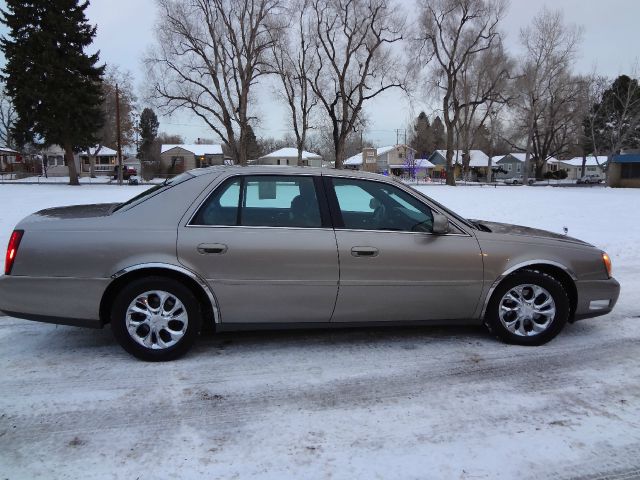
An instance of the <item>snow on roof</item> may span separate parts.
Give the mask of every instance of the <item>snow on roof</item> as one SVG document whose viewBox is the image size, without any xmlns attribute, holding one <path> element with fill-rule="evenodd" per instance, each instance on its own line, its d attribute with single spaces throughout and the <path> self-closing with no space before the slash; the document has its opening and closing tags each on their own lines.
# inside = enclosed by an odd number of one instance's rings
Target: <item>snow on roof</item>
<svg viewBox="0 0 640 480">
<path fill-rule="evenodd" d="M 282 148 L 259 158 L 298 158 L 298 148 L 285 147 L 287 148 Z M 302 159 L 308 160 L 309 159 L 321 159 L 320 155 L 310 152 L 306 151 L 302 151 Z"/>
<path fill-rule="evenodd" d="M 0 151 L 10 153 L 18 154 L 19 152 L 13 149 L 7 147 L 1 146 L 0 147 Z"/>
<path fill-rule="evenodd" d="M 422 168 L 426 169 L 435 167 L 436 166 L 427 159 L 415 159 L 415 168 Z M 406 163 L 403 164 L 397 164 L 389 165 L 390 168 L 403 168 L 407 169 L 412 167 Z"/>
<path fill-rule="evenodd" d="M 470 150 L 470 158 L 469 167 L 488 167 L 489 157 L 485 153 L 480 150 Z M 453 150 L 453 162 L 458 164 L 462 164 L 463 152 L 462 150 Z M 444 158 L 446 158 L 446 150 L 435 150 Z"/>
<path fill-rule="evenodd" d="M 413 151 L 416 150 L 407 145 L 390 145 L 388 146 L 380 147 L 376 149 L 376 156 L 381 156 L 386 154 L 399 147 L 405 147 Z M 362 153 L 359 153 L 351 157 L 350 157 L 344 161 L 344 165 L 362 165 Z"/>
<path fill-rule="evenodd" d="M 102 146 L 97 154 L 97 156 L 101 157 L 104 156 L 116 156 L 117 154 L 116 150 L 103 146 Z M 93 156 L 98 148 L 99 147 L 94 147 L 80 153 L 81 156 L 89 156 L 89 155 Z"/>
<path fill-rule="evenodd" d="M 561 163 L 577 167 L 582 167 L 583 157 L 575 157 L 570 159 L 564 160 L 559 160 L 554 158 L 550 158 L 546 163 Z M 585 166 L 593 166 L 602 165 L 606 163 L 609 157 L 606 156 L 587 156 Z"/>
<path fill-rule="evenodd" d="M 220 155 L 223 153 L 221 145 L 217 144 L 208 144 L 210 145 L 202 144 L 163 144 L 161 148 L 161 153 L 164 153 L 168 151 L 177 147 L 188 151 L 192 153 L 196 156 L 213 155 Z"/>
</svg>

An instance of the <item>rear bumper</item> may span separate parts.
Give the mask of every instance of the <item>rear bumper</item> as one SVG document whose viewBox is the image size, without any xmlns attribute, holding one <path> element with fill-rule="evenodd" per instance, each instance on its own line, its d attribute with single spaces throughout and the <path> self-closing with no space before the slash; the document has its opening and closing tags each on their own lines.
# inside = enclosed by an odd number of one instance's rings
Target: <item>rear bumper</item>
<svg viewBox="0 0 640 480">
<path fill-rule="evenodd" d="M 9 316 L 43 322 L 84 327 L 101 328 L 102 326 L 99 314 L 100 301 L 111 279 L 87 279 L 52 277 L 38 277 L 12 276 L 0 276 L 0 310 Z"/>
<path fill-rule="evenodd" d="M 612 311 L 618 299 L 620 291 L 620 284 L 613 278 L 605 280 L 581 281 L 576 282 L 577 294 L 577 304 L 574 319 L 578 320 L 600 316 L 604 315 Z"/>
</svg>

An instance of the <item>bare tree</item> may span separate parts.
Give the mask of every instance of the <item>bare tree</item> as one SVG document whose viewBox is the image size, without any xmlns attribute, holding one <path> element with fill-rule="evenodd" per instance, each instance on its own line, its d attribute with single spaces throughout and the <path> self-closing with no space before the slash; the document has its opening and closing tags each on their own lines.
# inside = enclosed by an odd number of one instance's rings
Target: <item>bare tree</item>
<svg viewBox="0 0 640 480">
<path fill-rule="evenodd" d="M 462 73 L 475 57 L 488 50 L 499 40 L 498 25 L 506 10 L 506 3 L 501 0 L 422 0 L 421 13 L 419 28 L 419 36 L 423 49 L 423 54 L 436 60 L 431 72 L 436 86 L 443 95 L 442 100 L 443 116 L 446 128 L 446 162 L 447 184 L 455 185 L 453 161 L 454 136 L 462 110 L 475 103 L 483 104 L 487 100 L 483 98 L 478 98 L 465 102 L 460 96 L 459 84 Z"/>
<path fill-rule="evenodd" d="M 243 165 L 247 164 L 247 141 L 250 124 L 255 118 L 250 115 L 251 91 L 261 75 L 269 72 L 267 58 L 276 37 L 272 31 L 278 28 L 281 0 L 158 0 L 160 20 L 156 34 L 158 45 L 146 59 L 152 90 L 152 96 L 168 114 L 180 109 L 186 109 L 207 124 L 223 141 L 236 162 Z"/>
<path fill-rule="evenodd" d="M 11 148 L 16 146 L 14 140 L 13 142 L 12 130 L 16 120 L 16 113 L 11 98 L 4 93 L 4 86 L 0 86 L 0 143 L 4 146 Z"/>
<path fill-rule="evenodd" d="M 461 111 L 458 127 L 458 133 L 463 152 L 463 169 L 466 175 L 468 171 L 470 159 L 470 150 L 475 145 L 479 133 L 486 130 L 491 115 L 511 99 L 510 86 L 510 72 L 513 67 L 513 63 L 505 51 L 500 41 L 497 41 L 488 49 L 472 57 L 468 63 L 461 71 L 457 95 L 463 105 Z"/>
<path fill-rule="evenodd" d="M 525 183 L 528 180 L 531 156 L 537 127 L 537 123 L 545 109 L 552 108 L 544 103 L 554 96 L 551 90 L 558 85 L 558 79 L 567 75 L 567 70 L 573 63 L 577 47 L 581 39 L 582 31 L 577 26 L 565 24 L 562 11 L 550 11 L 545 8 L 534 18 L 531 25 L 521 30 L 520 35 L 520 40 L 524 50 L 524 57 L 521 68 L 521 75 L 519 85 L 522 95 L 520 104 L 522 115 L 526 120 L 526 132 L 525 165 L 523 175 Z M 536 158 L 537 166 L 536 170 L 540 172 L 547 158 Z M 539 149 L 538 154 L 543 154 L 543 149 Z"/>
<path fill-rule="evenodd" d="M 97 133 L 98 142 L 95 148 L 89 150 L 90 176 L 95 179 L 95 167 L 96 159 L 104 146 L 116 149 L 117 143 L 116 86 L 118 86 L 120 102 L 120 119 L 121 145 L 133 145 L 136 126 L 133 115 L 135 107 L 136 97 L 134 93 L 133 80 L 131 73 L 126 71 L 121 71 L 117 66 L 109 66 L 105 72 L 102 85 L 103 95 L 102 109 L 104 117 L 104 123 Z"/>
<path fill-rule="evenodd" d="M 298 152 L 298 164 L 302 165 L 302 153 L 306 146 L 308 131 L 312 128 L 310 121 L 312 112 L 318 102 L 307 79 L 308 79 L 313 68 L 315 59 L 313 45 L 311 38 L 308 17 L 304 12 L 310 5 L 310 0 L 293 0 L 290 10 L 291 23 L 286 30 L 289 34 L 281 34 L 274 43 L 272 49 L 272 56 L 273 67 L 282 89 L 280 95 L 286 104 L 290 114 L 291 126 L 295 136 L 295 141 Z"/>
<path fill-rule="evenodd" d="M 356 130 L 361 120 L 365 103 L 387 90 L 404 87 L 403 66 L 398 55 L 393 52 L 389 46 L 401 41 L 404 22 L 397 12 L 399 7 L 390 0 L 310 0 L 310 22 L 315 54 L 315 63 L 308 79 L 312 90 L 327 115 L 330 125 L 336 168 L 341 168 L 345 157 L 345 147 L 347 140 Z"/>
</svg>

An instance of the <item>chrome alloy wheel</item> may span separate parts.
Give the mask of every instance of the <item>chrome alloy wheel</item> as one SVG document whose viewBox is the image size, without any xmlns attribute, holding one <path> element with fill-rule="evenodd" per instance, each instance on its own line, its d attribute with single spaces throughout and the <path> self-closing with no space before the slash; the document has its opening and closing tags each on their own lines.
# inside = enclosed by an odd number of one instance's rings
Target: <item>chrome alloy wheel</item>
<svg viewBox="0 0 640 480">
<path fill-rule="evenodd" d="M 126 313 L 126 327 L 131 338 L 144 347 L 156 350 L 172 347 L 180 341 L 186 332 L 188 324 L 188 314 L 182 302 L 174 295 L 168 292 L 159 290 L 145 292 L 137 296 L 130 304 Z"/>
<path fill-rule="evenodd" d="M 499 319 L 508 331 L 519 336 L 532 336 L 543 332 L 551 325 L 556 313 L 556 307 L 554 299 L 546 289 L 534 284 L 522 284 L 509 289 L 501 299 L 499 305 Z"/>
</svg>

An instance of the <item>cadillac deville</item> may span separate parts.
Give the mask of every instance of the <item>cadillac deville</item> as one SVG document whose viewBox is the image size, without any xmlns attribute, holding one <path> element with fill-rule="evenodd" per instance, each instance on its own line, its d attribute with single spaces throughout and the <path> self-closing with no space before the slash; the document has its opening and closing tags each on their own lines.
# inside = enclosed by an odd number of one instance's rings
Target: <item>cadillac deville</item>
<svg viewBox="0 0 640 480">
<path fill-rule="evenodd" d="M 144 360 L 169 360 L 181 356 L 192 346 L 203 328 L 222 330 L 415 324 L 484 324 L 499 340 L 522 345 L 540 345 L 554 338 L 568 322 L 610 313 L 618 298 L 619 284 L 612 276 L 609 256 L 593 245 L 559 234 L 518 226 L 463 218 L 430 198 L 401 183 L 379 175 L 347 171 L 291 167 L 224 167 L 191 170 L 124 203 L 48 208 L 25 218 L 14 228 L 7 250 L 4 276 L 0 276 L 0 310 L 12 317 L 69 325 L 100 328 L 109 323 L 116 339 L 126 351 Z"/>
</svg>

